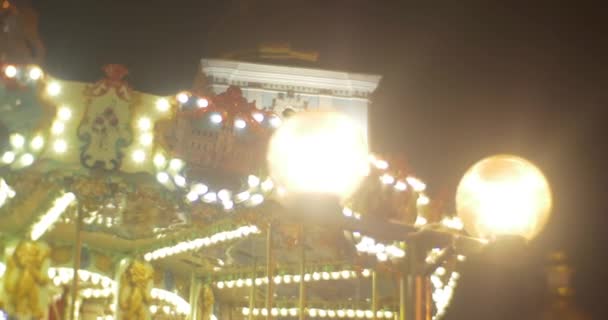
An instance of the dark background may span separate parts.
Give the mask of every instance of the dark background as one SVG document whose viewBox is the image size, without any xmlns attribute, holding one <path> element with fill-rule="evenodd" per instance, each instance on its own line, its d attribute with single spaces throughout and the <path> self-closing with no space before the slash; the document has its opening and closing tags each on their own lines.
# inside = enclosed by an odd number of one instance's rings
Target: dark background
<svg viewBox="0 0 608 320">
<path fill-rule="evenodd" d="M 605 117 L 603 111 L 608 101 L 606 13 L 600 4 L 577 2 L 568 3 L 427 1 L 421 4 L 379 0 L 319 1 L 260 0 L 188 1 L 128 1 L 54 0 L 34 2 L 40 13 L 40 31 L 48 50 L 45 68 L 55 76 L 67 79 L 92 81 L 101 77 L 100 67 L 106 63 L 125 63 L 131 71 L 130 81 L 136 89 L 161 94 L 168 94 L 190 88 L 200 57 L 216 57 L 223 52 L 252 48 L 260 42 L 289 42 L 293 48 L 320 51 L 319 67 L 379 74 L 385 76 L 370 110 L 373 151 L 404 154 L 416 173 L 427 181 L 433 195 L 444 189 L 451 195 L 462 173 L 478 159 L 496 153 L 514 153 L 528 158 L 544 170 L 553 187 L 555 208 L 553 217 L 545 232 L 531 244 L 537 258 L 554 249 L 566 249 L 577 270 L 575 284 L 580 304 L 601 320 L 608 289 L 605 200 L 606 183 L 601 174 L 606 144 L 604 130 Z"/>
</svg>

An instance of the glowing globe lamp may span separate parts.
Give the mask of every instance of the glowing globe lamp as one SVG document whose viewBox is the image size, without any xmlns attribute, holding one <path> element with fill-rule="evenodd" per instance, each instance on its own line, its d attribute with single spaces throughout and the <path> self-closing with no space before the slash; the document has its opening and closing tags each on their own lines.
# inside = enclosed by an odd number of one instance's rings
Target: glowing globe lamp
<svg viewBox="0 0 608 320">
<path fill-rule="evenodd" d="M 519 236 L 529 240 L 540 232 L 548 220 L 552 205 L 552 198 L 549 184 L 540 170 L 530 162 L 517 156 L 507 155 L 497 155 L 483 159 L 471 167 L 465 174 L 459 184 L 456 195 L 456 207 L 458 214 L 464 223 L 465 230 L 474 236 L 490 239 L 500 236 Z"/>
<path fill-rule="evenodd" d="M 335 197 L 343 199 L 355 191 L 361 181 L 368 173 L 368 148 L 365 137 L 358 125 L 347 116 L 340 113 L 327 111 L 312 111 L 299 113 L 287 119 L 276 131 L 270 141 L 267 157 L 271 176 L 279 186 L 285 189 L 288 198 L 291 195 L 316 194 Z"/>
</svg>

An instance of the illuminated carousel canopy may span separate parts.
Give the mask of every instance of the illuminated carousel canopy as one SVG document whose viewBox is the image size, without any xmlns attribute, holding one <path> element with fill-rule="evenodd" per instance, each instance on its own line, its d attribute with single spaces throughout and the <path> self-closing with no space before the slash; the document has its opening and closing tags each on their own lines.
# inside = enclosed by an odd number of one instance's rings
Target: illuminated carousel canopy
<svg viewBox="0 0 608 320">
<path fill-rule="evenodd" d="M 394 276 L 407 252 L 407 243 L 392 238 L 372 237 L 352 229 L 345 233 L 317 225 L 301 226 L 285 216 L 279 200 L 282 192 L 268 176 L 265 163 L 267 143 L 275 128 L 281 125 L 281 117 L 248 101 L 236 85 L 221 93 L 207 95 L 185 91 L 166 97 L 135 91 L 125 81 L 128 71 L 121 65 L 104 66 L 105 77 L 94 84 L 55 79 L 35 65 L 1 65 L 0 96 L 0 227 L 5 263 L 0 265 L 6 292 L 0 292 L 0 308 L 17 315 L 36 316 L 49 313 L 50 296 L 25 306 L 14 299 L 25 291 L 43 297 L 47 278 L 57 294 L 65 285 L 78 289 L 75 311 L 85 319 L 112 318 L 126 319 L 179 318 L 208 319 L 212 313 L 226 314 L 225 307 L 236 310 L 240 317 L 272 315 L 286 318 L 298 316 L 297 283 L 307 283 L 307 315 L 313 317 L 363 318 L 375 311 L 378 318 L 392 319 L 397 311 Z M 442 216 L 425 195 L 426 185 L 403 168 L 392 168 L 387 161 L 370 155 L 371 171 L 359 189 L 343 203 L 343 216 L 354 221 L 370 216 L 413 228 L 463 229 L 459 220 Z M 457 276 L 441 267 L 432 278 L 436 314 L 442 314 Z M 370 278 L 372 270 L 387 271 L 379 279 L 380 300 L 372 312 L 369 282 L 356 280 Z M 267 232 L 272 233 L 274 275 L 269 279 L 263 268 L 267 259 Z M 270 310 L 260 302 L 270 280 L 276 288 L 277 299 Z M 20 285 L 25 268 L 33 267 L 40 275 L 34 284 Z M 438 249 L 428 252 L 430 265 L 438 262 L 442 252 Z M 307 257 L 304 268 L 297 248 L 304 248 Z M 453 269 L 456 259 L 445 267 Z M 75 261 L 80 267 L 75 278 Z M 358 299 L 351 293 L 359 289 Z M 259 303 L 251 303 L 253 294 Z"/>
</svg>

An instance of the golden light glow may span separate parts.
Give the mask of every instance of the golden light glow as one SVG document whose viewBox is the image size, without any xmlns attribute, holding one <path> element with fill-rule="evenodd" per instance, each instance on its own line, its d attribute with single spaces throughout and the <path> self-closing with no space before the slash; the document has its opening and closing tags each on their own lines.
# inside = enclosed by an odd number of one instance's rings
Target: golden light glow
<svg viewBox="0 0 608 320">
<path fill-rule="evenodd" d="M 188 102 L 189 98 L 189 94 L 186 92 L 180 92 L 176 97 L 179 102 L 183 104 Z"/>
<path fill-rule="evenodd" d="M 12 134 L 10 137 L 10 142 L 12 146 L 16 149 L 20 149 L 24 146 L 25 142 L 25 138 L 20 134 Z"/>
<path fill-rule="evenodd" d="M 209 103 L 207 99 L 203 98 L 201 98 L 197 100 L 197 106 L 200 108 L 205 108 L 207 107 Z"/>
<path fill-rule="evenodd" d="M 69 107 L 64 106 L 60 108 L 59 109 L 57 114 L 59 118 L 60 119 L 64 121 L 68 121 L 71 117 L 72 115 L 72 112 Z"/>
<path fill-rule="evenodd" d="M 59 135 L 63 133 L 65 129 L 65 125 L 61 122 L 58 121 L 54 122 L 51 128 L 51 132 L 55 135 Z"/>
<path fill-rule="evenodd" d="M 16 156 L 14 152 L 10 151 L 6 151 L 2 156 L 2 162 L 6 163 L 4 164 L 9 164 L 13 162 L 14 161 Z"/>
<path fill-rule="evenodd" d="M 53 82 L 49 84 L 46 89 L 48 94 L 51 96 L 55 96 L 61 93 L 61 87 L 58 83 L 54 82 Z"/>
<path fill-rule="evenodd" d="M 5 75 L 9 78 L 14 78 L 17 74 L 18 71 L 17 71 L 16 67 L 12 65 L 7 65 L 9 66 L 6 66 L 4 71 Z"/>
<path fill-rule="evenodd" d="M 290 194 L 297 193 L 325 193 L 342 197 L 346 197 L 353 192 L 368 172 L 369 168 L 367 143 L 361 129 L 348 117 L 340 113 L 320 111 L 299 113 L 286 121 L 275 133 L 271 139 L 267 158 L 273 180 L 286 189 Z"/>
<path fill-rule="evenodd" d="M 145 160 L 146 156 L 145 152 L 142 150 L 135 150 L 132 155 L 132 159 L 137 163 L 141 163 Z"/>
<path fill-rule="evenodd" d="M 139 129 L 144 130 L 150 130 L 152 126 L 152 123 L 150 119 L 146 117 L 143 117 L 138 120 L 138 125 Z"/>
<path fill-rule="evenodd" d="M 165 112 L 169 110 L 170 108 L 170 104 L 168 100 L 164 98 L 159 98 L 156 103 L 156 107 L 158 111 Z"/>
<path fill-rule="evenodd" d="M 53 145 L 53 147 L 54 151 L 58 153 L 64 153 L 67 149 L 67 144 L 65 140 L 59 139 L 58 141 L 57 139 Z"/>
<path fill-rule="evenodd" d="M 41 69 L 37 67 L 32 67 L 29 71 L 29 76 L 32 80 L 36 80 L 40 79 L 43 75 L 43 73 Z"/>
<path fill-rule="evenodd" d="M 166 163 L 166 159 L 164 155 L 159 153 L 155 155 L 153 161 L 156 167 L 159 168 L 163 167 Z"/>
<path fill-rule="evenodd" d="M 152 133 L 148 132 L 143 134 L 140 136 L 140 143 L 144 146 L 150 146 L 153 142 L 154 138 Z"/>
<path fill-rule="evenodd" d="M 475 236 L 486 238 L 490 238 L 500 235 L 520 235 L 530 240 L 540 232 L 548 220 L 552 205 L 552 198 L 550 188 L 547 181 L 541 171 L 531 163 L 524 159 L 509 155 L 498 155 L 481 160 L 467 171 L 459 184 L 456 196 L 456 207 L 467 231 Z"/>
</svg>

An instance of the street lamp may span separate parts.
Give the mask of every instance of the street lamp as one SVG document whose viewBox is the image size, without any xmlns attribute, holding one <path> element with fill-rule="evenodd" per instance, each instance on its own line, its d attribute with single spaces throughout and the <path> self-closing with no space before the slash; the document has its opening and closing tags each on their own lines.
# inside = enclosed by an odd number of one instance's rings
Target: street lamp
<svg viewBox="0 0 608 320">
<path fill-rule="evenodd" d="M 487 246 L 469 257 L 467 265 L 462 272 L 462 286 L 457 296 L 459 301 L 475 301 L 479 307 L 473 308 L 460 302 L 453 303 L 449 314 L 456 318 L 479 319 L 523 319 L 536 312 L 538 304 L 535 300 L 539 293 L 538 270 L 526 241 L 536 236 L 543 228 L 547 222 L 551 211 L 552 201 L 551 193 L 547 180 L 539 169 L 527 160 L 511 155 L 497 155 L 483 159 L 472 166 L 463 176 L 456 193 L 456 208 L 467 232 L 476 237 L 484 238 L 492 241 Z"/>
<path fill-rule="evenodd" d="M 339 113 L 328 111 L 311 111 L 296 114 L 286 120 L 276 131 L 270 141 L 267 157 L 271 178 L 285 193 L 280 200 L 292 215 L 301 222 L 300 235 L 300 275 L 303 279 L 305 273 L 305 256 L 304 223 L 339 226 L 344 224 L 340 208 L 341 201 L 349 197 L 357 188 L 369 172 L 369 153 L 366 139 L 358 125 L 347 116 Z M 304 280 L 299 283 L 299 319 L 305 319 L 305 289 Z M 272 294 L 269 283 L 267 294 L 266 305 L 267 309 L 272 308 Z M 267 246 L 267 256 L 272 257 L 270 237 Z M 267 273 L 270 281 L 272 273 L 270 258 Z M 269 312 L 268 319 L 272 316 Z"/>
<path fill-rule="evenodd" d="M 548 220 L 551 211 L 552 203 L 551 193 L 548 182 L 540 170 L 530 162 L 520 157 L 509 155 L 496 155 L 481 160 L 471 167 L 464 175 L 458 187 L 456 195 L 456 203 L 457 211 L 464 224 L 465 230 L 474 236 L 488 239 L 492 239 L 500 236 L 518 236 L 530 240 L 542 230 Z"/>
<path fill-rule="evenodd" d="M 304 194 L 328 195 L 338 199 L 344 199 L 354 192 L 369 170 L 369 156 L 367 143 L 361 129 L 347 116 L 336 112 L 324 111 L 312 111 L 297 114 L 287 120 L 275 133 L 269 143 L 268 160 L 271 176 L 278 185 L 286 190 L 288 200 L 292 197 Z"/>
</svg>

